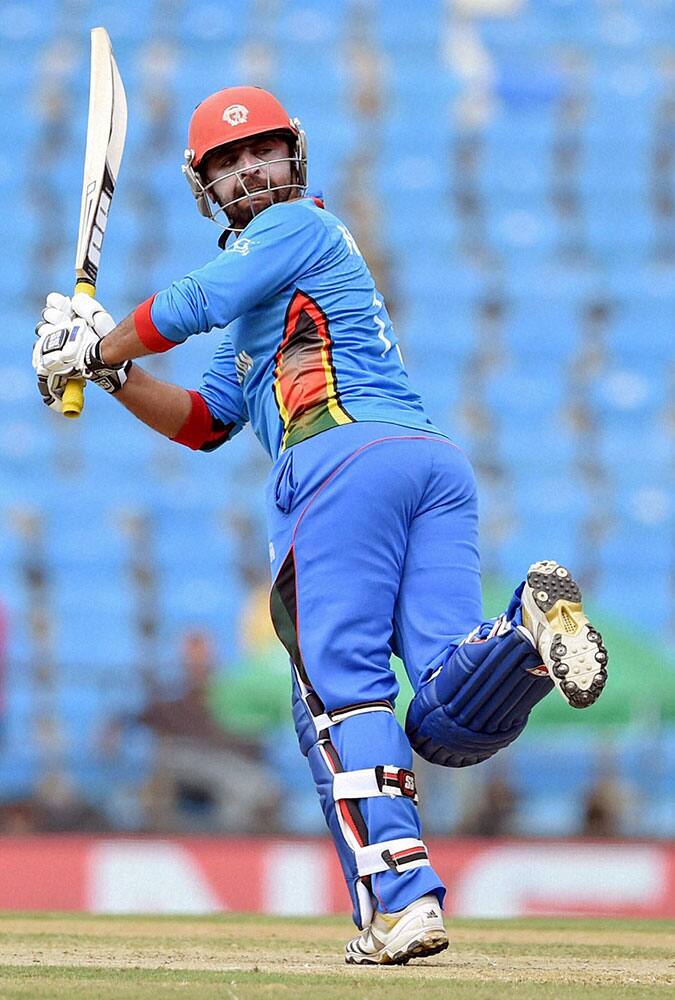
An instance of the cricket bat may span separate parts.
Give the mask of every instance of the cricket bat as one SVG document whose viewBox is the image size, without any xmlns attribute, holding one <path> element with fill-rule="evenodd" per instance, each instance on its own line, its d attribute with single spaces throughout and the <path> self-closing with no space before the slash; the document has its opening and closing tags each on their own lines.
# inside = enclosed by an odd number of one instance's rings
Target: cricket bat
<svg viewBox="0 0 675 1000">
<path fill-rule="evenodd" d="M 91 29 L 91 62 L 88 119 L 79 228 L 75 264 L 75 293 L 83 292 L 95 296 L 101 249 L 124 147 L 127 125 L 127 102 L 122 80 L 112 52 L 110 39 L 105 28 L 98 27 Z M 74 419 L 79 416 L 84 404 L 84 379 L 69 379 L 63 393 L 63 415 Z"/>
</svg>

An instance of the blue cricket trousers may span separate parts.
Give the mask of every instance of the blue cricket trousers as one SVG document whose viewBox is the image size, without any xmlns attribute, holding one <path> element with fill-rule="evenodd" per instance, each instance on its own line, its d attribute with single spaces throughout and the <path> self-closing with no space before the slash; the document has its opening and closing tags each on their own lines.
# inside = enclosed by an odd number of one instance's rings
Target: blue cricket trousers
<svg viewBox="0 0 675 1000">
<path fill-rule="evenodd" d="M 428 892 L 442 900 L 446 889 L 428 862 L 364 874 L 364 846 L 421 839 L 417 807 L 409 796 L 369 793 L 362 798 L 334 798 L 335 771 L 366 773 L 379 766 L 412 769 L 411 745 L 391 711 L 399 689 L 389 661 L 393 651 L 402 658 L 415 691 L 448 656 L 449 651 L 482 621 L 475 478 L 464 453 L 441 435 L 386 423 L 366 422 L 339 426 L 296 445 L 280 456 L 270 474 L 266 493 L 272 575 L 271 611 L 277 633 L 288 650 L 294 666 L 295 717 L 302 750 L 307 754 L 352 897 L 356 924 L 367 925 L 374 905 L 383 912 L 396 911 Z M 393 858 L 419 858 L 419 850 L 410 845 Z"/>
</svg>

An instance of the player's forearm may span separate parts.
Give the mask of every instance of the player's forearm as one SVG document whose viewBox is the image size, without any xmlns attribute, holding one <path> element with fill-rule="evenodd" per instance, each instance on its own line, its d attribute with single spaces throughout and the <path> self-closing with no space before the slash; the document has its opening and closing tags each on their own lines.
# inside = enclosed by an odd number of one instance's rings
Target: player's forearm
<svg viewBox="0 0 675 1000">
<path fill-rule="evenodd" d="M 137 332 L 133 313 L 124 319 L 106 336 L 101 340 L 100 353 L 101 358 L 106 364 L 117 365 L 126 361 L 150 355 L 154 352 L 144 344 L 139 337 Z"/>
<path fill-rule="evenodd" d="M 184 425 L 191 411 L 191 399 L 188 391 L 178 386 L 156 379 L 138 366 L 131 366 L 127 379 L 122 388 L 115 396 L 133 415 L 150 427 L 168 438 L 174 438 Z"/>
</svg>

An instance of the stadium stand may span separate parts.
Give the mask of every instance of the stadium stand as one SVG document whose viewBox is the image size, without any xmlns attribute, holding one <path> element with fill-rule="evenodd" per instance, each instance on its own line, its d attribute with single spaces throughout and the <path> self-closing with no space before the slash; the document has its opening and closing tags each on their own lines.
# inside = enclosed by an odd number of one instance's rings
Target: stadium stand
<svg viewBox="0 0 675 1000">
<path fill-rule="evenodd" d="M 231 0 L 227 4 L 138 1 L 134 4 L 14 0 L 0 17 L 0 80 L 6 141 L 0 155 L 0 295 L 8 313 L 0 369 L 0 601 L 7 611 L 0 801 L 31 797 L 46 776 L 62 770 L 114 829 L 143 829 L 150 822 L 142 804 L 152 777 L 157 744 L 149 730 L 130 726 L 112 754 L 99 744 L 111 720 L 137 715 L 151 687 L 175 682 L 177 636 L 196 625 L 213 635 L 224 665 L 239 658 L 237 626 L 246 595 L 267 573 L 261 491 L 266 465 L 256 441 L 246 432 L 214 455 L 194 455 L 156 438 L 100 393 L 88 390 L 85 414 L 77 424 L 56 419 L 39 403 L 29 366 L 33 328 L 46 291 L 70 287 L 84 141 L 88 27 L 97 22 L 108 26 L 127 87 L 130 112 L 128 146 L 106 244 L 99 296 L 119 318 L 147 296 L 213 254 L 215 232 L 197 215 L 179 169 L 189 115 L 199 98 L 241 80 L 271 86 L 302 119 L 309 136 L 311 183 L 351 225 L 387 296 L 411 374 L 436 422 L 466 448 L 477 466 L 482 498 L 485 576 L 518 582 L 531 559 L 552 556 L 579 566 L 597 615 L 661 648 L 672 677 L 675 580 L 673 524 L 675 232 L 675 11 L 673 0 L 606 2 L 573 0 L 427 0 L 413 18 L 407 0 Z M 570 726 L 533 731 L 502 755 L 517 792 L 520 834 L 577 833 L 608 729 Z M 675 831 L 675 720 L 644 720 L 612 728 L 613 764 L 640 807 L 627 806 L 621 832 L 672 836 Z M 282 825 L 291 832 L 321 832 L 323 823 L 290 727 L 267 752 L 294 803 L 284 798 Z M 453 773 L 433 777 L 432 831 L 456 830 L 465 798 L 487 778 L 491 764 L 478 769 L 475 784 Z M 210 361 L 217 333 L 148 363 L 156 375 L 193 387 Z M 653 755 L 640 751 L 648 730 Z"/>
</svg>

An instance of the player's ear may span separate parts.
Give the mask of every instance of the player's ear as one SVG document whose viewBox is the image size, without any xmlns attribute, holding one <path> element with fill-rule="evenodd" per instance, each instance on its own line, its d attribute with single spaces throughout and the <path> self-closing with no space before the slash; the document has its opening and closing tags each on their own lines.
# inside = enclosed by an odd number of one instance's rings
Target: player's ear
<svg viewBox="0 0 675 1000">
<path fill-rule="evenodd" d="M 198 175 L 201 182 L 205 189 L 205 195 L 212 204 L 218 204 L 218 200 L 214 188 L 207 188 L 211 181 L 216 178 L 217 174 L 213 172 L 211 177 L 207 167 L 207 159 L 200 166 L 196 172 Z"/>
<path fill-rule="evenodd" d="M 206 185 L 217 177 L 217 171 L 212 168 L 216 158 L 212 152 L 206 155 L 197 169 L 197 171 L 203 184 Z"/>
</svg>

